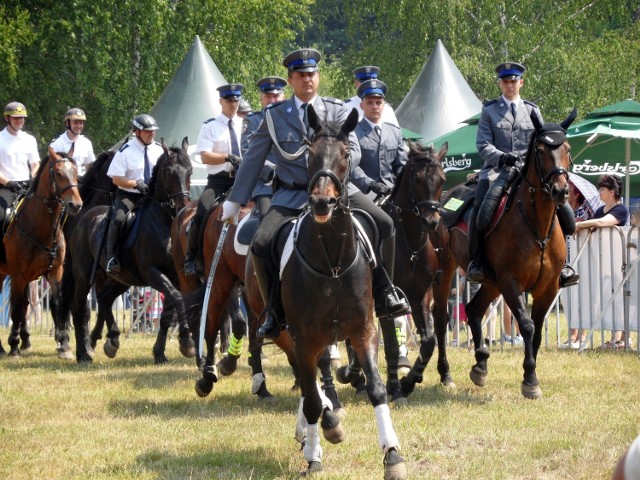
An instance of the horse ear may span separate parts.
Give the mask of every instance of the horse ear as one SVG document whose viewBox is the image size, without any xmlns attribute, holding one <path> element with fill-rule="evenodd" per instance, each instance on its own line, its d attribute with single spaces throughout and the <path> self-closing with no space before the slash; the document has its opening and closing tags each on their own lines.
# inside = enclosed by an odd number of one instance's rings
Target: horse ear
<svg viewBox="0 0 640 480">
<path fill-rule="evenodd" d="M 309 122 L 309 126 L 317 133 L 322 130 L 319 119 L 316 112 L 311 103 L 309 103 L 307 107 L 307 118 Z"/>
<path fill-rule="evenodd" d="M 535 131 L 539 132 L 543 126 L 543 125 L 535 110 L 534 109 L 531 113 L 531 119 L 534 125 Z"/>
<path fill-rule="evenodd" d="M 169 155 L 169 149 L 167 144 L 163 136 L 161 139 L 161 146 L 165 154 Z"/>
<path fill-rule="evenodd" d="M 574 107 L 572 111 L 565 120 L 562 121 L 560 125 L 565 131 L 571 125 L 577 116 L 577 109 Z"/>
<path fill-rule="evenodd" d="M 353 107 L 345 122 L 342 127 L 341 132 L 346 135 L 353 131 L 357 125 L 359 120 L 359 114 L 357 110 Z"/>
<path fill-rule="evenodd" d="M 185 136 L 182 141 L 182 145 L 181 145 L 183 150 L 188 150 L 189 145 L 188 136 Z"/>
<path fill-rule="evenodd" d="M 448 151 L 448 142 L 445 142 L 442 146 L 437 156 L 440 160 L 445 157 Z"/>
<path fill-rule="evenodd" d="M 58 159 L 59 161 L 61 157 L 54 151 L 52 147 L 50 147 L 48 148 L 49 156 L 50 158 L 57 161 Z"/>
</svg>

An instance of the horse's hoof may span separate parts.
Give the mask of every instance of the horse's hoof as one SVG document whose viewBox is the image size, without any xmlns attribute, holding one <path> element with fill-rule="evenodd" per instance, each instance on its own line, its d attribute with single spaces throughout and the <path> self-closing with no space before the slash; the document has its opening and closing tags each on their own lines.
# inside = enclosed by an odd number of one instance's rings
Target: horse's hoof
<svg viewBox="0 0 640 480">
<path fill-rule="evenodd" d="M 441 381 L 441 385 L 446 389 L 449 390 L 453 390 L 457 389 L 457 385 L 455 383 L 451 378 L 448 378 Z"/>
<path fill-rule="evenodd" d="M 163 365 L 169 363 L 169 359 L 163 354 L 159 355 L 154 355 L 154 364 L 157 365 Z"/>
<path fill-rule="evenodd" d="M 210 394 L 213 389 L 214 383 L 203 378 L 201 378 L 196 381 L 195 390 L 197 394 L 200 398 L 205 398 Z"/>
<path fill-rule="evenodd" d="M 276 403 L 277 399 L 273 395 L 269 393 L 269 395 L 263 396 L 258 396 L 258 402 L 263 403 L 271 404 Z"/>
<path fill-rule="evenodd" d="M 487 382 L 487 373 L 476 370 L 476 367 L 473 367 L 470 372 L 469 376 L 472 381 L 476 386 L 481 387 L 485 387 Z"/>
<path fill-rule="evenodd" d="M 90 355 L 86 354 L 82 355 L 77 355 L 77 363 L 80 364 L 91 364 L 93 363 L 93 359 Z"/>
<path fill-rule="evenodd" d="M 3 351 L 0 351 L 0 358 L 3 358 L 7 356 L 7 352 L 5 350 L 1 350 Z"/>
<path fill-rule="evenodd" d="M 360 388 L 356 390 L 355 394 L 356 398 L 362 399 L 366 399 L 368 398 L 368 394 L 366 388 Z"/>
<path fill-rule="evenodd" d="M 114 343 L 112 339 L 107 339 L 104 344 L 103 346 L 103 350 L 105 354 L 108 358 L 115 358 L 116 355 L 118 350 L 119 346 Z"/>
<path fill-rule="evenodd" d="M 57 354 L 58 359 L 65 360 L 72 360 L 75 358 L 74 357 L 73 353 L 69 350 L 62 349 L 58 349 Z"/>
<path fill-rule="evenodd" d="M 197 352 L 196 351 L 195 344 L 192 338 L 188 337 L 189 338 L 179 338 L 179 349 L 181 354 L 186 358 L 194 358 Z"/>
<path fill-rule="evenodd" d="M 397 395 L 396 398 L 391 397 L 391 405 L 395 408 L 403 408 L 407 406 L 408 406 L 408 402 L 407 398 L 401 395 Z"/>
<path fill-rule="evenodd" d="M 340 422 L 340 418 L 333 412 L 327 408 L 322 414 L 321 427 L 323 431 L 323 434 L 326 440 L 333 444 L 341 443 L 346 437 L 345 432 Z"/>
<path fill-rule="evenodd" d="M 13 348 L 9 351 L 8 356 L 11 358 L 19 358 L 21 357 L 21 353 L 19 349 L 17 348 Z"/>
<path fill-rule="evenodd" d="M 237 369 L 237 365 L 239 357 L 231 354 L 228 354 L 222 358 L 218 364 L 218 368 L 221 375 L 225 376 L 229 376 L 233 374 Z"/>
<path fill-rule="evenodd" d="M 321 462 L 317 461 L 311 461 L 313 462 L 309 462 L 308 467 L 306 471 L 302 472 L 302 476 L 306 476 L 321 472 L 323 469 Z"/>
<path fill-rule="evenodd" d="M 383 462 L 385 470 L 384 475 L 384 480 L 405 480 L 407 477 L 407 472 L 405 463 L 403 457 L 399 454 L 395 448 L 390 448 L 385 454 Z"/>
<path fill-rule="evenodd" d="M 30 343 L 29 345 L 21 346 L 20 349 L 21 352 L 27 354 L 32 352 L 32 347 Z"/>
<path fill-rule="evenodd" d="M 347 366 L 343 366 L 336 369 L 335 377 L 336 375 L 336 380 L 342 384 L 346 384 L 350 383 L 350 379 L 348 377 L 349 371 L 348 373 L 348 368 Z"/>
<path fill-rule="evenodd" d="M 541 388 L 539 384 L 535 385 L 527 385 L 523 382 L 521 385 L 521 391 L 522 395 L 526 398 L 535 400 L 540 398 L 543 396 Z"/>
</svg>

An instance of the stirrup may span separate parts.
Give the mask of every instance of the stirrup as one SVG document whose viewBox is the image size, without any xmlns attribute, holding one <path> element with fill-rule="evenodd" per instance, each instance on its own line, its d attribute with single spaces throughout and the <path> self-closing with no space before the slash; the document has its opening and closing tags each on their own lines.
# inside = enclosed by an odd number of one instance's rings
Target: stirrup
<svg viewBox="0 0 640 480">
<path fill-rule="evenodd" d="M 559 282 L 559 288 L 563 288 L 573 286 L 578 284 L 580 276 L 575 272 L 574 268 L 567 264 L 566 263 L 560 273 Z"/>
<path fill-rule="evenodd" d="M 482 267 L 479 262 L 474 259 L 472 259 L 469 264 L 466 271 L 466 278 L 470 281 L 474 283 L 480 283 L 484 282 L 485 278 L 484 272 Z"/>
<path fill-rule="evenodd" d="M 119 273 L 121 269 L 120 264 L 117 258 L 114 256 L 109 259 L 107 266 L 107 273 Z"/>
<path fill-rule="evenodd" d="M 264 322 L 260 326 L 257 331 L 257 336 L 260 338 L 269 338 L 274 339 L 278 337 L 280 333 L 281 327 L 277 317 L 272 309 L 266 309 L 266 307 L 261 315 L 260 319 L 264 318 Z"/>
<path fill-rule="evenodd" d="M 375 304 L 376 316 L 380 319 L 391 319 L 411 314 L 411 308 L 407 302 L 405 294 L 398 288 L 392 285 L 384 287 L 377 296 Z"/>
</svg>

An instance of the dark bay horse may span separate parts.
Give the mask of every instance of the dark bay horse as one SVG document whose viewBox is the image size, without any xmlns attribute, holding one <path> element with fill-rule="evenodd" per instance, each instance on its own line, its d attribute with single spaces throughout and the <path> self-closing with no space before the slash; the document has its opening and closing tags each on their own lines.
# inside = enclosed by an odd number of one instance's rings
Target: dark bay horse
<svg viewBox="0 0 640 480">
<path fill-rule="evenodd" d="M 195 352 L 187 323 L 182 296 L 178 288 L 178 281 L 170 250 L 170 231 L 173 218 L 188 200 L 192 167 L 187 152 L 188 143 L 185 137 L 181 147 L 168 147 L 162 139 L 163 153 L 158 159 L 149 184 L 150 192 L 140 210 L 131 230 L 122 241 L 121 256 L 122 271 L 114 277 L 106 274 L 106 254 L 103 248 L 105 230 L 109 223 L 110 207 L 95 207 L 84 215 L 77 224 L 71 238 L 73 297 L 72 310 L 76 341 L 76 356 L 78 362 L 91 362 L 93 353 L 88 330 L 89 314 L 86 298 L 92 283 L 92 272 L 96 264 L 95 279 L 98 308 L 98 317 L 91 338 L 99 338 L 104 321 L 109 329 L 104 348 L 107 355 L 113 358 L 118 350 L 120 330 L 113 317 L 112 303 L 131 286 L 149 286 L 164 294 L 164 309 L 160 319 L 160 327 L 153 350 L 155 363 L 164 363 L 168 361 L 165 355 L 167 333 L 175 315 L 180 323 L 179 339 L 181 352 L 186 356 L 194 356 Z"/>
<path fill-rule="evenodd" d="M 31 189 L 18 205 L 3 240 L 4 248 L 0 262 L 0 286 L 8 274 L 11 278 L 11 310 L 12 326 L 8 341 L 10 348 L 9 355 L 18 356 L 21 349 L 26 350 L 30 348 L 29 334 L 26 323 L 26 313 L 29 296 L 29 283 L 44 275 L 49 283 L 54 297 L 58 293 L 62 276 L 66 246 L 62 232 L 62 220 L 66 212 L 72 215 L 77 214 L 83 205 L 77 185 L 77 167 L 74 161 L 65 154 L 58 154 L 50 149 L 47 157 L 42 160 Z M 4 351 L 0 341 L 0 353 Z"/>
<path fill-rule="evenodd" d="M 482 318 L 490 303 L 501 294 L 517 320 L 524 342 L 524 374 L 520 392 L 527 398 L 536 399 L 543 395 L 536 373 L 536 360 L 541 341 L 544 318 L 559 289 L 559 276 L 566 258 L 566 242 L 556 216 L 556 207 L 565 203 L 568 197 L 568 170 L 570 163 L 570 148 L 565 132 L 575 117 L 575 111 L 560 124 L 541 124 L 536 116 L 531 117 L 535 127 L 520 176 L 513 184 L 507 208 L 498 223 L 489 227 L 484 241 L 489 277 L 465 308 L 474 340 L 476 364 L 471 369 L 470 378 L 478 386 L 485 386 L 488 372 L 487 363 L 490 353 L 482 339 Z M 452 279 L 457 265 L 467 266 L 469 262 L 469 252 L 467 236 L 458 223 L 449 229 L 440 221 L 434 240 L 443 274 L 438 285 L 434 285 L 434 317 L 437 328 L 445 330 L 448 321 L 447 300 Z M 523 299 L 523 292 L 529 292 L 533 300 L 530 317 Z M 445 206 L 450 198 L 456 198 L 462 187 L 457 187 L 442 198 Z"/>
<path fill-rule="evenodd" d="M 420 354 L 409 377 L 421 382 L 421 376 L 434 351 L 436 338 L 428 332 L 428 312 L 430 307 L 424 300 L 438 269 L 438 260 L 429 234 L 434 232 L 440 219 L 440 199 L 445 178 L 442 160 L 448 151 L 448 143 L 444 144 L 437 153 L 432 145 L 426 146 L 411 141 L 406 165 L 396 180 L 394 187 L 388 198 L 383 199 L 382 207 L 393 220 L 396 231 L 396 244 L 394 270 L 394 282 L 404 293 L 411 306 L 413 319 L 420 337 Z M 380 323 L 383 336 L 385 357 L 387 362 L 387 391 L 395 405 L 403 404 L 410 392 L 404 380 L 398 381 L 398 344 L 396 339 L 394 322 L 383 319 Z M 450 374 L 444 349 L 446 330 L 438 338 L 439 352 L 438 367 L 443 385 L 454 387 Z M 363 379 L 355 379 L 361 370 L 357 362 L 352 362 L 347 370 L 342 367 L 338 369 L 337 376 L 339 381 L 356 385 L 364 385 Z"/>
<path fill-rule="evenodd" d="M 323 401 L 316 380 L 318 362 L 328 346 L 339 340 L 350 339 L 367 378 L 367 394 L 375 408 L 380 444 L 384 451 L 385 478 L 404 479 L 407 474 L 404 461 L 398 452 L 399 442 L 392 425 L 386 391 L 377 367 L 377 333 L 374 319 L 371 264 L 373 253 L 363 246 L 350 211 L 347 191 L 350 166 L 348 135 L 356 126 L 358 119 L 357 111 L 353 109 L 343 126 L 332 122 L 321 125 L 312 106 L 308 108 L 309 122 L 315 133 L 309 148 L 308 171 L 309 212 L 299 217 L 293 233 L 293 244 L 291 256 L 282 272 L 282 298 L 286 321 L 293 339 L 302 394 L 296 438 L 301 442 L 309 473 L 322 470 L 318 420 L 322 417 L 321 426 L 326 439 L 333 443 L 342 442 L 344 435 L 339 419 Z"/>
<path fill-rule="evenodd" d="M 114 150 L 108 150 L 99 154 L 90 166 L 83 178 L 79 180 L 78 188 L 83 202 L 83 208 L 76 216 L 68 216 L 64 222 L 63 231 L 65 242 L 69 244 L 72 233 L 77 223 L 84 213 L 96 206 L 112 204 L 115 192 L 117 188 L 107 174 L 108 169 L 115 154 Z M 58 357 L 62 359 L 74 359 L 69 342 L 70 320 L 70 311 L 74 288 L 66 286 L 69 282 L 64 282 L 71 274 L 72 265 L 71 260 L 71 251 L 66 249 L 63 279 L 59 297 L 51 296 L 52 310 L 56 312 L 59 317 L 55 322 L 55 337 L 57 344 Z"/>
</svg>

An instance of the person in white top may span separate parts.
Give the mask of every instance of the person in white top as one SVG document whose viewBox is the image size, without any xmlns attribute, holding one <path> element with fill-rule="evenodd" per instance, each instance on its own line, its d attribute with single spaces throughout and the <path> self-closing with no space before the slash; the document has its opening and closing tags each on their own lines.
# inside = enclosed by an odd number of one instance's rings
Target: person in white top
<svg viewBox="0 0 640 480">
<path fill-rule="evenodd" d="M 377 79 L 379 76 L 380 68 L 376 66 L 363 66 L 352 70 L 355 78 L 354 84 L 357 92 L 362 83 L 372 79 Z M 386 101 L 382 114 L 381 122 L 386 122 L 399 127 L 399 124 L 393 109 Z M 344 102 L 349 112 L 353 108 L 357 109 L 359 113 L 359 120 L 362 120 L 364 114 L 361 105 L 361 99 L 357 94 Z"/>
<path fill-rule="evenodd" d="M 127 213 L 140 205 L 149 191 L 148 183 L 151 177 L 151 173 L 158 159 L 163 153 L 162 147 L 154 140 L 156 132 L 159 128 L 154 118 L 147 114 L 142 114 L 135 117 L 132 122 L 134 137 L 122 146 L 114 156 L 108 169 L 107 174 L 118 188 L 114 201 L 114 215 L 109 227 L 107 242 L 107 273 L 117 273 L 121 270 L 117 252 L 121 226 L 125 220 Z"/>
<path fill-rule="evenodd" d="M 199 199 L 196 212 L 190 224 L 185 254 L 184 273 L 187 277 L 197 275 L 196 255 L 198 251 L 199 229 L 207 211 L 216 204 L 216 200 L 233 186 L 235 173 L 240 164 L 241 158 L 240 142 L 243 119 L 237 115 L 244 86 L 238 83 L 225 85 L 218 87 L 222 112 L 220 116 L 206 120 L 200 130 L 196 147 L 196 153 L 200 154 L 201 162 L 207 166 L 207 184 Z"/>
<path fill-rule="evenodd" d="M 65 115 L 65 121 L 66 131 L 49 144 L 53 150 L 58 153 L 66 153 L 75 160 L 78 168 L 78 178 L 82 177 L 86 173 L 87 169 L 95 160 L 95 155 L 93 149 L 92 142 L 87 138 L 83 134 L 86 122 L 86 115 L 84 111 L 79 108 L 74 107 L 69 109 Z"/>
<path fill-rule="evenodd" d="M 4 109 L 4 119 L 7 125 L 0 133 L 0 226 L 4 220 L 7 208 L 11 207 L 20 191 L 28 189 L 31 184 L 31 180 L 36 174 L 40 161 L 35 137 L 23 131 L 27 116 L 27 109 L 22 103 L 13 101 L 7 104 Z"/>
</svg>

